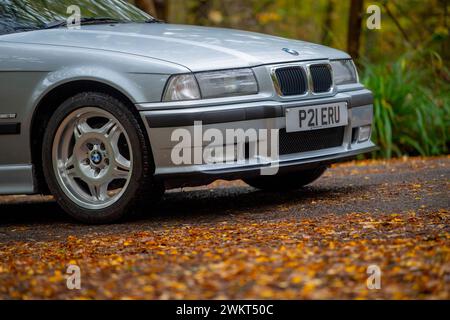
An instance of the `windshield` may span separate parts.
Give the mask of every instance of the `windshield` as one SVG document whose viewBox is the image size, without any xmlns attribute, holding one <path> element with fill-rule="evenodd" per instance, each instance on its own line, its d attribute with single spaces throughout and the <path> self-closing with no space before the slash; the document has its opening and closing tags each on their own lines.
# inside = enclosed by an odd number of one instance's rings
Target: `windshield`
<svg viewBox="0 0 450 320">
<path fill-rule="evenodd" d="M 74 5 L 78 6 L 81 12 L 81 19 L 104 18 L 108 18 L 122 22 L 145 22 L 153 19 L 152 17 L 130 4 L 122 0 L 0 0 L 0 34 L 4 33 L 31 30 L 44 28 L 55 21 L 65 21 L 71 16 L 72 12 L 68 13 L 68 8 Z"/>
</svg>

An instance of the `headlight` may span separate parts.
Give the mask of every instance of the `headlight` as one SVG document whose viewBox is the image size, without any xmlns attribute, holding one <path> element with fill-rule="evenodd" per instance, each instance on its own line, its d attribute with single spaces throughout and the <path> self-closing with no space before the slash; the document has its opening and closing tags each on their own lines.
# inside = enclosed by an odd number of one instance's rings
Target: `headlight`
<svg viewBox="0 0 450 320">
<path fill-rule="evenodd" d="M 171 77 L 168 83 L 163 97 L 163 101 L 177 101 L 188 100 L 227 97 L 234 96 L 258 94 L 258 84 L 252 69 L 235 69 L 231 70 L 208 72 L 202 72 L 194 74 L 175 75 Z"/>
<path fill-rule="evenodd" d="M 236 70 L 231 70 L 212 72 L 207 72 L 197 73 L 196 76 L 200 87 L 201 93 L 203 98 L 214 98 L 254 94 L 258 93 L 258 85 L 253 72 L 251 69 L 234 69 Z"/>
<path fill-rule="evenodd" d="M 178 75 L 172 76 L 168 82 L 163 98 L 163 101 L 174 101 L 193 100 L 201 98 L 199 88 L 196 80 L 193 74 L 186 74 L 182 75 Z"/>
<path fill-rule="evenodd" d="M 355 65 L 351 59 L 344 60 L 340 60 L 330 61 L 333 69 L 334 79 L 335 84 L 338 85 L 357 83 L 359 82 L 358 74 Z"/>
</svg>

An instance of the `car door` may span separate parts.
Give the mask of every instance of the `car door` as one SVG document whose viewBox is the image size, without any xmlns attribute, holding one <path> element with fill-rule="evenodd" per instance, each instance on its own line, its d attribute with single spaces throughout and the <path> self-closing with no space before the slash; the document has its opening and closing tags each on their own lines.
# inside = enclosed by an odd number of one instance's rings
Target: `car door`
<svg viewBox="0 0 450 320">
<path fill-rule="evenodd" d="M 29 115 L 27 111 L 32 103 L 32 93 L 42 75 L 38 72 L 33 64 L 33 58 L 32 49 L 20 44 L 15 44 L 7 41 L 14 36 L 14 21 L 0 17 L 0 194 L 33 193 L 33 180 L 30 148 Z"/>
</svg>

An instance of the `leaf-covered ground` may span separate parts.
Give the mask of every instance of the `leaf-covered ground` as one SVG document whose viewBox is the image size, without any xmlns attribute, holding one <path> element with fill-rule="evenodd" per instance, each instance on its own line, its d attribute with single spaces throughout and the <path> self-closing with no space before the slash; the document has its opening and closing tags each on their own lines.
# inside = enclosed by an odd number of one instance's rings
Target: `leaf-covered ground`
<svg viewBox="0 0 450 320">
<path fill-rule="evenodd" d="M 208 187 L 170 191 L 157 207 L 145 209 L 142 216 L 121 224 L 105 226 L 86 226 L 77 224 L 66 217 L 50 198 L 34 197 L 0 197 L 0 298 L 9 299 L 61 298 L 66 299 L 120 299 L 124 298 L 167 299 L 267 299 L 348 299 L 361 298 L 416 299 L 450 299 L 450 157 L 429 159 L 412 158 L 387 161 L 352 162 L 334 166 L 321 180 L 302 190 L 279 194 L 273 194 L 257 191 L 240 182 L 218 182 Z M 81 290 L 68 290 L 66 286 L 66 269 L 71 263 L 81 267 Z M 369 265 L 377 265 L 381 270 L 381 290 L 369 290 L 366 285 Z"/>
</svg>

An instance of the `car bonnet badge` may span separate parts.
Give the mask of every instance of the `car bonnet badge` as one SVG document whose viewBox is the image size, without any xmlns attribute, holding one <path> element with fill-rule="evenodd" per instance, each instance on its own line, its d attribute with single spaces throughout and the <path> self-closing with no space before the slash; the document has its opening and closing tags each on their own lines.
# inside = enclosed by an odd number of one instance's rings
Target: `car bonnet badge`
<svg viewBox="0 0 450 320">
<path fill-rule="evenodd" d="M 292 55 L 297 56 L 300 54 L 298 51 L 291 49 L 287 48 L 283 48 L 282 50 Z"/>
</svg>

